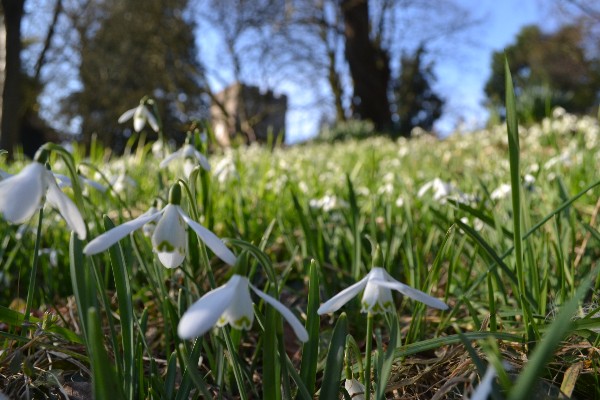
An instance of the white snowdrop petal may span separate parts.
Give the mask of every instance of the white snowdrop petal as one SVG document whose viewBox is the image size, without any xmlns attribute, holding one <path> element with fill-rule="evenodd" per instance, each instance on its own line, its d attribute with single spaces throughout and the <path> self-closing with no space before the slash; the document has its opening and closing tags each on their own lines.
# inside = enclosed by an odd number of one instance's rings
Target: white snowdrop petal
<svg viewBox="0 0 600 400">
<path fill-rule="evenodd" d="M 118 121 L 118 123 L 122 123 L 132 118 L 136 110 L 136 108 L 134 108 L 124 112 L 119 118 Z"/>
<path fill-rule="evenodd" d="M 365 286 L 368 279 L 368 275 L 358 282 L 354 284 L 343 290 L 336 295 L 320 306 L 317 312 L 320 315 L 327 313 L 332 313 L 336 311 L 340 308 L 359 293 Z"/>
<path fill-rule="evenodd" d="M 190 339 L 201 336 L 215 325 L 223 313 L 230 304 L 235 295 L 237 287 L 233 277 L 228 283 L 207 293 L 192 305 L 182 316 L 178 325 L 178 334 L 181 339 Z"/>
<path fill-rule="evenodd" d="M 289 323 L 293 330 L 296 335 L 301 342 L 307 342 L 309 338 L 308 334 L 306 330 L 302 324 L 294 314 L 286 307 L 280 302 L 274 298 L 261 291 L 255 287 L 251 284 L 249 284 L 253 291 L 266 302 L 276 309 L 285 319 Z"/>
<path fill-rule="evenodd" d="M 75 232 L 80 240 L 84 240 L 86 237 L 86 226 L 79 210 L 72 200 L 61 191 L 54 180 L 54 177 L 48 170 L 47 179 L 50 180 L 47 193 L 47 202 L 58 209 L 59 213 L 62 215 L 70 229 Z"/>
<path fill-rule="evenodd" d="M 377 284 L 377 280 L 373 280 L 372 275 L 366 285 L 361 302 L 361 312 L 370 312 L 375 314 L 379 314 L 388 311 L 393 311 L 394 307 L 394 303 L 390 289 Z"/>
<path fill-rule="evenodd" d="M 172 161 L 178 157 L 180 156 L 181 150 L 181 149 L 174 152 L 162 160 L 159 165 L 160 168 L 164 168 L 166 166 Z"/>
<path fill-rule="evenodd" d="M 153 248 L 157 253 L 162 264 L 168 268 L 174 268 L 180 265 L 183 261 L 187 252 L 187 235 L 186 228 L 178 210 L 179 206 L 172 204 L 168 204 L 164 209 L 163 214 L 156 226 L 152 238 Z"/>
<path fill-rule="evenodd" d="M 224 326 L 225 324 L 229 324 L 236 329 L 242 329 L 249 330 L 253 324 L 254 316 L 253 302 L 250 296 L 248 278 L 237 275 L 234 275 L 231 279 L 233 280 L 236 287 L 235 294 L 228 307 L 221 316 L 216 326 Z"/>
<path fill-rule="evenodd" d="M 345 384 L 345 388 L 352 400 L 365 400 L 365 389 L 364 385 L 355 379 L 346 379 Z"/>
<path fill-rule="evenodd" d="M 222 260 L 228 264 L 233 266 L 235 264 L 237 257 L 226 246 L 220 238 L 219 238 L 212 232 L 206 228 L 189 218 L 181 208 L 177 207 L 179 213 L 184 220 L 196 233 L 205 244 L 208 247 Z"/>
<path fill-rule="evenodd" d="M 140 104 L 135 110 L 133 114 L 133 119 L 134 129 L 136 132 L 140 132 L 143 128 L 145 124 L 146 120 L 145 116 L 144 115 L 144 106 Z"/>
<path fill-rule="evenodd" d="M 174 252 L 157 251 L 157 255 L 160 261 L 165 267 L 170 269 L 175 268 L 181 265 L 185 259 L 186 254 L 181 248 L 177 248 Z"/>
<path fill-rule="evenodd" d="M 92 187 L 101 192 L 104 193 L 108 190 L 105 186 L 93 180 L 91 180 L 87 178 L 81 178 L 83 183 L 84 183 L 89 186 Z"/>
<path fill-rule="evenodd" d="M 144 107 L 144 114 L 147 121 L 150 126 L 155 132 L 159 132 L 159 126 L 157 120 L 150 110 L 145 106 Z"/>
<path fill-rule="evenodd" d="M 20 224 L 29 220 L 37 210 L 41 209 L 48 186 L 48 181 L 44 178 L 47 171 L 44 165 L 37 162 L 33 162 L 27 166 L 20 172 L 0 182 L 0 213 L 9 223 Z"/>
<path fill-rule="evenodd" d="M 201 153 L 198 151 L 194 149 L 194 153 L 195 157 L 198 161 L 204 170 L 209 171 L 211 170 L 211 167 L 209 163 L 207 158 Z"/>
<path fill-rule="evenodd" d="M 470 399 L 473 400 L 484 400 L 488 399 L 489 395 L 491 394 L 493 382 L 496 376 L 496 371 L 494 367 L 490 364 L 487 369 L 478 386 L 473 393 Z"/>
<path fill-rule="evenodd" d="M 163 210 L 152 213 L 145 213 L 135 219 L 115 227 L 107 231 L 94 239 L 86 245 L 83 251 L 86 255 L 96 254 L 105 250 L 133 231 L 140 228 L 147 223 L 155 220 L 159 218 L 163 211 Z"/>
<path fill-rule="evenodd" d="M 434 297 L 430 296 L 423 292 L 402 283 L 394 280 L 394 282 L 375 279 L 371 279 L 371 283 L 387 288 L 395 290 L 401 293 L 406 296 L 423 303 L 431 307 L 443 310 L 447 310 L 448 306 L 442 301 Z"/>
</svg>

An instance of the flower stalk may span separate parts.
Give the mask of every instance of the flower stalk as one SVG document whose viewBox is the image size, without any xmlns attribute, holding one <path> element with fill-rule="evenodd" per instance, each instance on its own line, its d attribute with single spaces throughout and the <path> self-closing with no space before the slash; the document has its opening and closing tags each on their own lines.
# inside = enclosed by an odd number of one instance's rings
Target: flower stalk
<svg viewBox="0 0 600 400">
<path fill-rule="evenodd" d="M 368 311 L 367 318 L 367 326 L 365 348 L 365 370 L 364 375 L 365 397 L 366 400 L 370 400 L 371 386 L 371 376 L 372 346 L 373 324 L 373 313 Z"/>
</svg>

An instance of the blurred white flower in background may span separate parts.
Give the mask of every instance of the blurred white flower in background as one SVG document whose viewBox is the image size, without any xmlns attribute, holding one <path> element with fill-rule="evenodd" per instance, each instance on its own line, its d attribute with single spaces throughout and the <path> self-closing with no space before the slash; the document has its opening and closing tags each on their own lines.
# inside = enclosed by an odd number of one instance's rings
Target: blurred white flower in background
<svg viewBox="0 0 600 400">
<path fill-rule="evenodd" d="M 337 198 L 336 196 L 328 194 L 319 199 L 312 199 L 309 201 L 309 205 L 311 208 L 320 209 L 325 212 L 330 212 L 330 211 L 342 208 L 347 208 L 349 207 L 348 203 L 344 201 Z"/>
<path fill-rule="evenodd" d="M 190 143 L 186 142 L 181 148 L 168 156 L 159 164 L 159 168 L 164 168 L 172 162 L 177 159 L 183 160 L 184 177 L 188 178 L 195 167 L 199 164 L 205 171 L 210 171 L 211 168 L 207 158 L 201 153 Z"/>
<path fill-rule="evenodd" d="M 146 105 L 153 100 L 143 98 L 138 106 L 126 111 L 119 117 L 118 122 L 123 123 L 133 118 L 133 124 L 135 132 L 140 132 L 144 127 L 147 122 L 156 133 L 160 129 L 156 118 Z"/>
</svg>

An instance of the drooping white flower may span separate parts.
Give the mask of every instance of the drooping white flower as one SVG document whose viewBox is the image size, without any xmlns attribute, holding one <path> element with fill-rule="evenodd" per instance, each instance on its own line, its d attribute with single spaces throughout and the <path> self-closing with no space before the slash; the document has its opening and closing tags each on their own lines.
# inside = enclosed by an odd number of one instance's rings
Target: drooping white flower
<svg viewBox="0 0 600 400">
<path fill-rule="evenodd" d="M 205 171 L 210 171 L 211 167 L 206 157 L 201 153 L 191 144 L 186 142 L 183 147 L 166 157 L 159 165 L 160 168 L 164 168 L 175 159 L 182 159 L 184 163 L 184 173 L 187 178 L 194 168 L 199 164 Z"/>
<path fill-rule="evenodd" d="M 445 182 L 438 178 L 435 179 L 426 183 L 418 190 L 417 197 L 422 198 L 429 190 L 433 190 L 433 200 L 437 201 L 442 204 L 445 204 L 448 198 L 450 198 L 462 203 L 469 203 L 477 200 L 476 196 L 464 193 L 449 182 Z"/>
<path fill-rule="evenodd" d="M 183 261 L 187 253 L 188 246 L 186 225 L 192 228 L 203 242 L 222 260 L 230 265 L 234 265 L 236 257 L 215 234 L 190 218 L 180 206 L 181 188 L 179 184 L 175 184 L 171 189 L 169 204 L 160 210 L 151 209 L 135 219 L 113 228 L 94 239 L 84 249 L 84 254 L 89 255 L 96 254 L 105 250 L 133 231 L 142 227 L 149 223 L 157 222 L 151 237 L 154 250 L 162 264 L 168 268 L 178 267 Z"/>
<path fill-rule="evenodd" d="M 107 192 L 107 188 L 101 184 L 93 180 L 87 178 L 79 174 L 78 178 L 81 186 L 89 186 L 103 193 Z M 57 179 L 58 185 L 60 188 L 67 187 L 72 187 L 72 183 L 71 179 L 67 176 L 62 174 L 54 173 L 55 178 Z"/>
<path fill-rule="evenodd" d="M 330 195 L 328 194 L 323 197 L 319 199 L 311 199 L 309 202 L 309 206 L 312 208 L 320 209 L 325 212 L 329 212 L 336 209 L 345 208 L 349 207 L 348 203 L 342 200 L 338 199 L 335 195 Z"/>
<path fill-rule="evenodd" d="M 512 189 L 510 184 L 509 184 L 503 183 L 505 184 L 501 184 L 498 188 L 491 192 L 490 197 L 493 200 L 498 200 L 506 198 L 511 193 Z"/>
<path fill-rule="evenodd" d="M 419 190 L 416 197 L 423 197 L 427 191 L 432 190 L 433 192 L 433 199 L 437 201 L 443 200 L 451 195 L 457 191 L 456 187 L 449 183 L 445 182 L 438 178 L 437 178 L 424 184 Z"/>
<path fill-rule="evenodd" d="M 116 193 L 126 193 L 136 187 L 137 185 L 136 181 L 128 175 L 123 172 L 116 175 L 110 176 L 109 181 L 113 191 Z"/>
<path fill-rule="evenodd" d="M 344 386 L 349 395 L 352 400 L 365 400 L 365 386 L 356 379 L 346 379 Z"/>
<path fill-rule="evenodd" d="M 75 232 L 80 239 L 86 239 L 86 226 L 80 213 L 73 201 L 61 191 L 52 172 L 46 168 L 44 164 L 36 160 L 47 159 L 46 150 L 41 150 L 36 156 L 35 161 L 28 165 L 16 175 L 10 176 L 0 182 L 0 213 L 9 223 L 21 224 L 30 219 L 46 202 L 58 210 L 71 230 Z"/>
<path fill-rule="evenodd" d="M 157 132 L 159 131 L 159 126 L 156 118 L 148 108 L 146 104 L 149 100 L 147 98 L 143 98 L 138 106 L 129 110 L 128 110 L 121 115 L 118 120 L 119 123 L 123 123 L 128 120 L 133 118 L 134 130 L 139 133 L 144 127 L 147 122 L 154 131 Z"/>
<path fill-rule="evenodd" d="M 364 291 L 361 302 L 361 312 L 365 313 L 368 312 L 376 314 L 394 310 L 394 304 L 391 292 L 392 289 L 397 291 L 408 297 L 421 302 L 429 306 L 443 310 L 448 309 L 448 306 L 440 300 L 411 287 L 396 280 L 384 269 L 380 267 L 373 267 L 369 273 L 361 280 L 345 289 L 320 306 L 316 313 L 320 314 L 331 313 L 335 312 L 364 289 Z"/>
<path fill-rule="evenodd" d="M 183 339 L 191 339 L 203 335 L 215 325 L 220 327 L 228 324 L 237 329 L 250 329 L 253 323 L 254 317 L 253 303 L 250 294 L 250 288 L 262 299 L 277 310 L 287 321 L 300 341 L 304 342 L 308 341 L 308 334 L 305 328 L 290 310 L 277 300 L 253 286 L 245 276 L 234 274 L 226 284 L 207 293 L 192 305 L 183 315 L 178 326 L 178 335 Z"/>
<path fill-rule="evenodd" d="M 226 182 L 231 179 L 239 179 L 239 175 L 235 163 L 235 161 L 231 153 L 229 153 L 217 163 L 214 169 L 213 174 L 221 184 Z"/>
</svg>

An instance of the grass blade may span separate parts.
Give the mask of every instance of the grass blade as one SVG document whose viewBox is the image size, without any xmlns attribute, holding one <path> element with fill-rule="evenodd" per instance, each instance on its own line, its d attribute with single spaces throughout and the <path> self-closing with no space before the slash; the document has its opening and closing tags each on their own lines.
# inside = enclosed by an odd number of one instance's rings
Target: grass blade
<svg viewBox="0 0 600 400">
<path fill-rule="evenodd" d="M 319 276 L 316 263 L 313 259 L 310 266 L 310 274 L 308 294 L 308 300 L 306 328 L 309 335 L 309 341 L 303 345 L 302 356 L 302 361 L 300 371 L 300 376 L 309 393 L 314 393 L 315 389 L 316 374 L 318 359 L 319 336 L 320 319 L 317 310 L 320 304 L 319 289 Z"/>
<path fill-rule="evenodd" d="M 325 400 L 329 400 L 338 398 L 340 386 L 340 380 L 343 368 L 344 353 L 347 331 L 348 331 L 346 314 L 342 312 L 334 328 L 332 338 L 329 346 L 320 395 L 320 399 Z"/>
<path fill-rule="evenodd" d="M 530 398 L 532 390 L 535 388 L 535 383 L 553 354 L 555 349 L 564 337 L 573 330 L 573 325 L 572 318 L 576 311 L 579 305 L 579 301 L 583 298 L 590 288 L 593 278 L 598 271 L 595 270 L 584 278 L 574 296 L 562 306 L 557 316 L 543 336 L 533 352 L 529 361 L 525 367 L 521 372 L 515 384 L 510 391 L 509 400 L 525 400 Z"/>
<path fill-rule="evenodd" d="M 109 248 L 109 252 L 118 301 L 122 347 L 122 352 L 115 350 L 116 353 L 120 353 L 121 362 L 123 366 L 124 376 L 124 384 L 128 391 L 128 397 L 133 399 L 135 390 L 135 381 L 134 373 L 135 365 L 134 361 L 135 357 L 134 328 L 134 317 L 132 299 L 132 294 L 129 275 L 124 261 L 124 257 L 121 245 L 118 243 Z M 113 228 L 115 224 L 105 215 L 104 220 L 105 231 L 107 231 Z"/>
<path fill-rule="evenodd" d="M 92 380 L 94 399 L 125 399 L 122 389 L 121 383 L 116 374 L 105 348 L 103 341 L 103 337 L 100 319 L 95 308 L 91 307 L 87 311 L 88 329 L 88 338 L 92 372 Z"/>
</svg>

